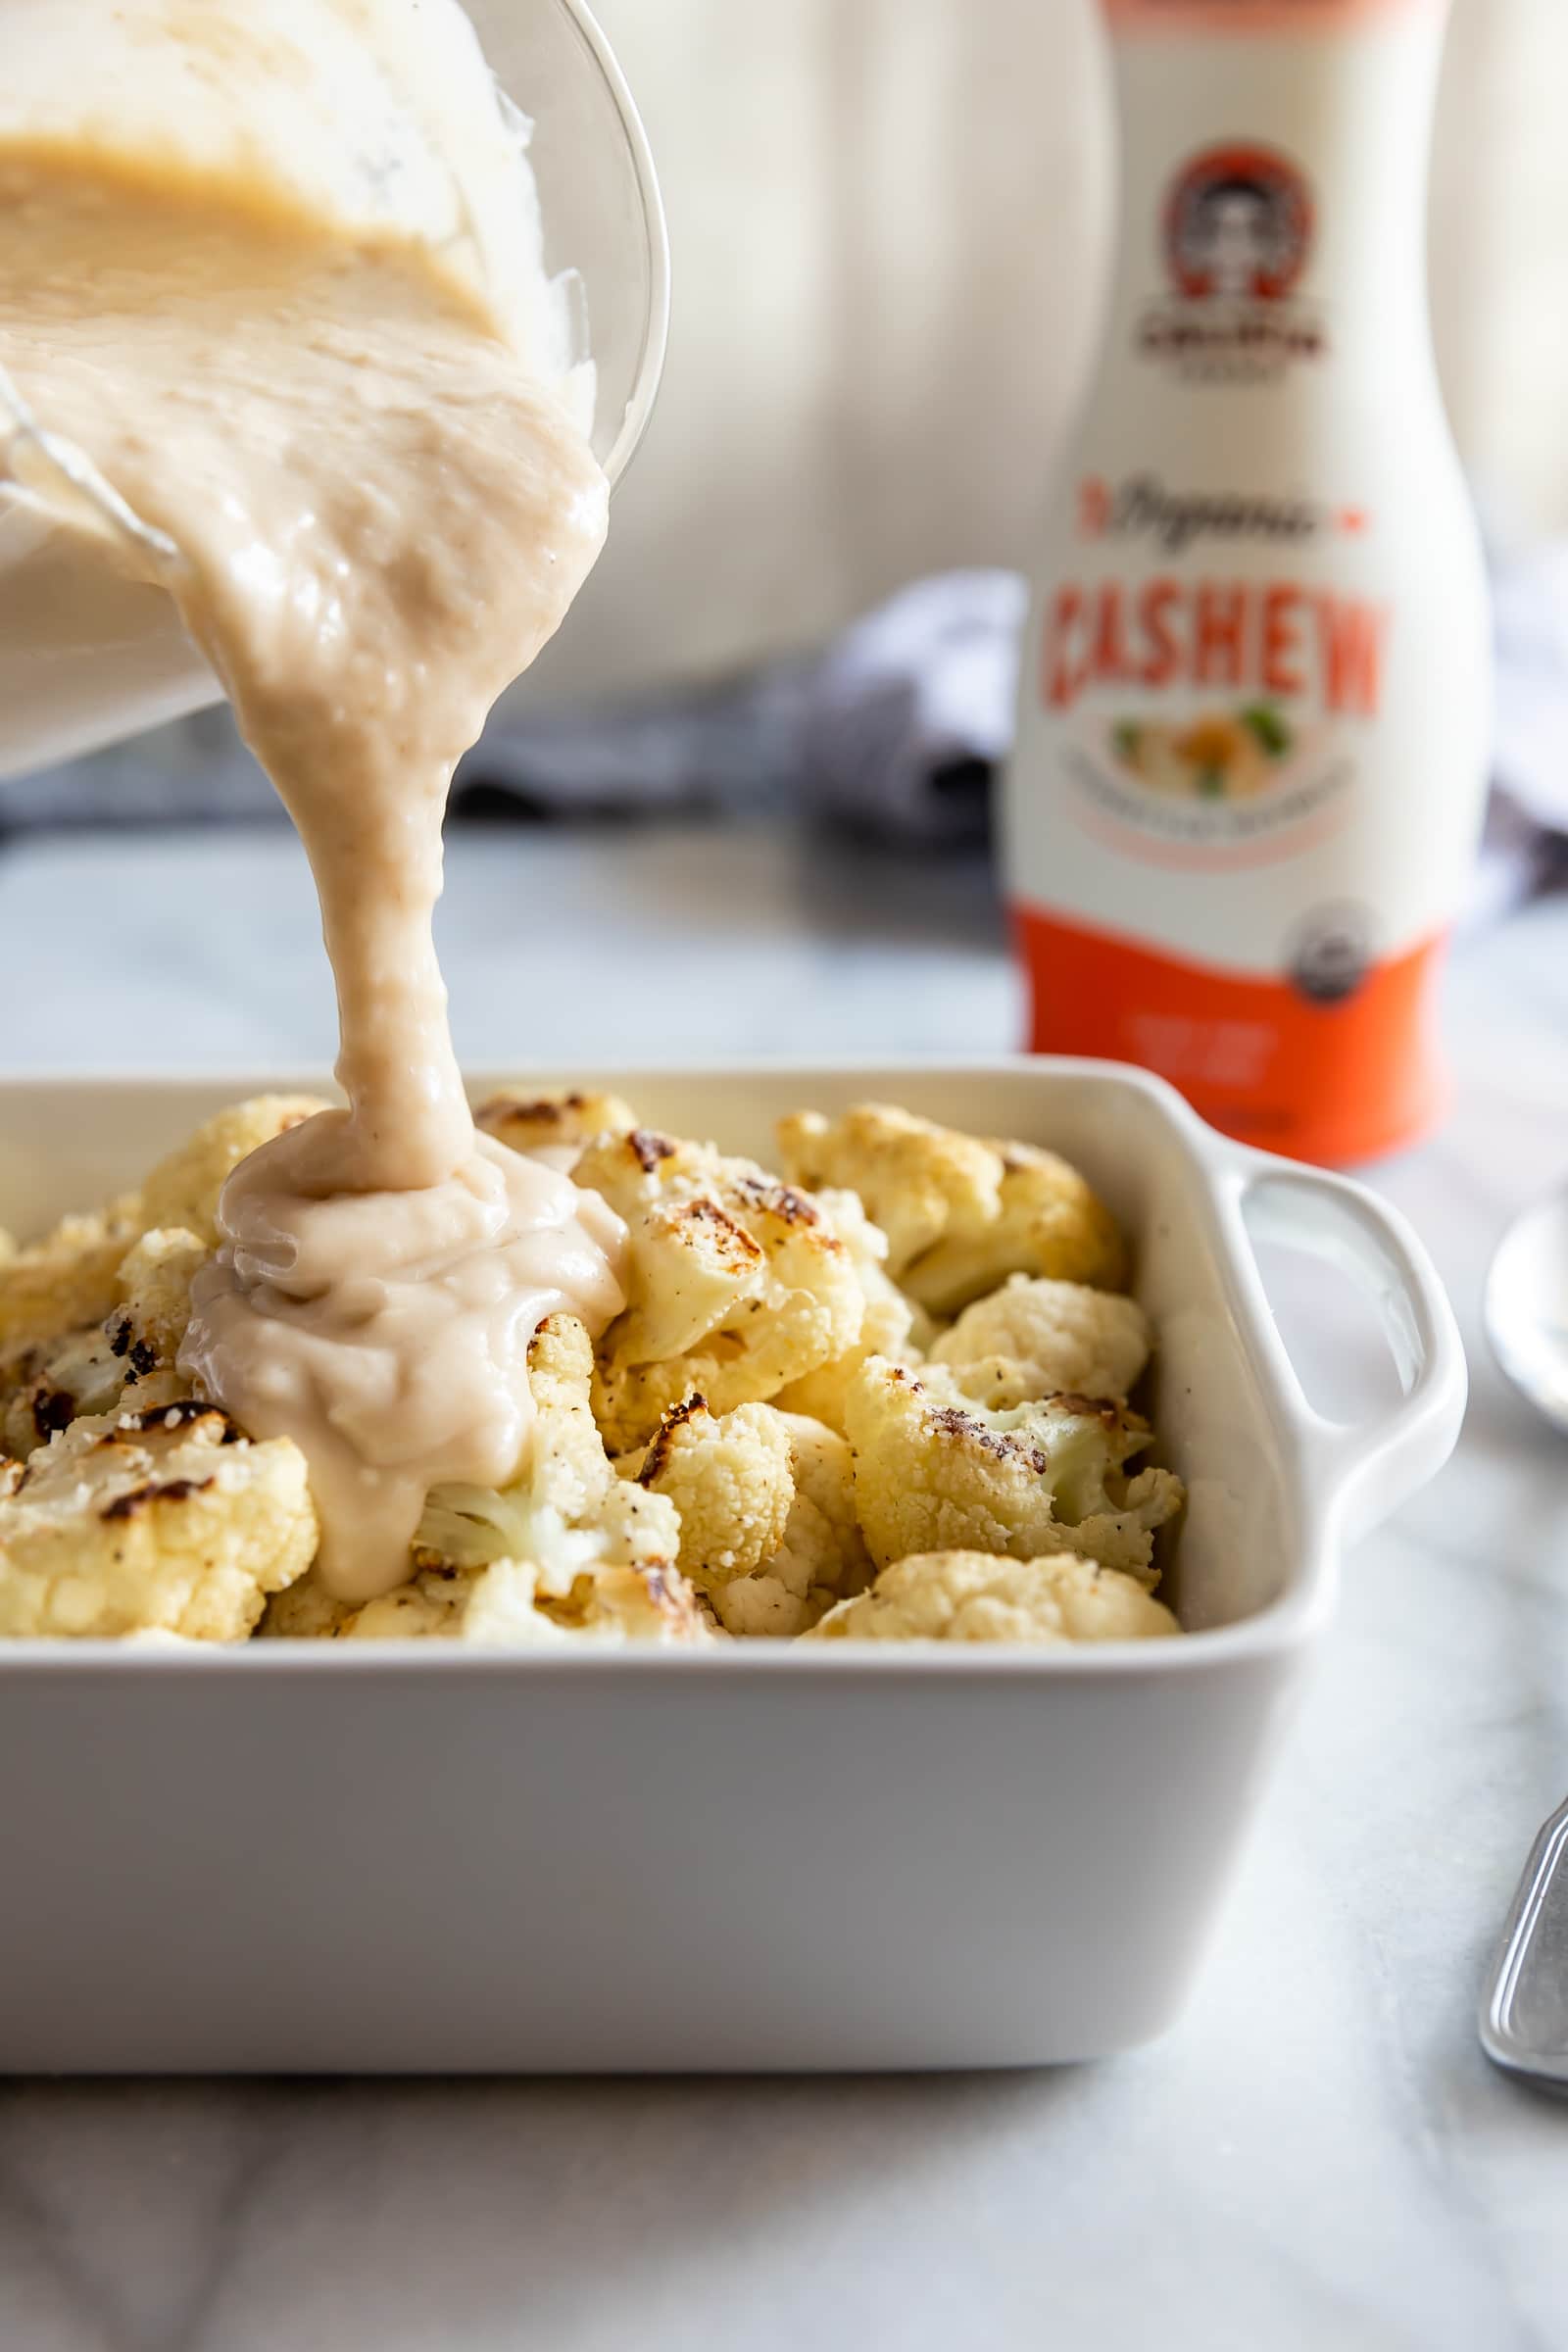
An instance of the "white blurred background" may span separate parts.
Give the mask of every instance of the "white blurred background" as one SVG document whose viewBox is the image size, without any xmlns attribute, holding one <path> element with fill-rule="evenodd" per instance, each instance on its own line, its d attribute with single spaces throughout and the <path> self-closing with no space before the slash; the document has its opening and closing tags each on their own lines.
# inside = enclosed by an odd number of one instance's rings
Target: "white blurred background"
<svg viewBox="0 0 1568 2352">
<path fill-rule="evenodd" d="M 646 116 L 663 177 L 677 266 L 675 327 L 665 393 L 647 447 L 617 499 L 612 552 L 529 692 L 586 692 L 720 669 L 765 651 L 813 641 L 909 576 L 951 564 L 1022 561 L 1059 435 L 1091 355 L 1110 207 L 1110 121 L 1093 0 L 597 0 Z M 1455 0 L 1434 172 L 1432 257 L 1437 338 L 1453 420 L 1478 490 L 1515 530 L 1568 527 L 1568 0 Z"/>
</svg>

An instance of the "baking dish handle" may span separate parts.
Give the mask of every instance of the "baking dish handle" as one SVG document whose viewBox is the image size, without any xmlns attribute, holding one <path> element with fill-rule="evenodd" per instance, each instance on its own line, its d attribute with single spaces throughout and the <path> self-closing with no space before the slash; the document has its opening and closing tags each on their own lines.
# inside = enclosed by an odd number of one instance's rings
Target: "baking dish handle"
<svg viewBox="0 0 1568 2352">
<path fill-rule="evenodd" d="M 1404 1395 L 1393 1411 L 1352 1426 L 1334 1422 L 1312 1407 L 1282 1346 L 1279 1351 L 1290 1410 L 1297 1423 L 1314 1492 L 1329 1504 L 1351 1540 L 1379 1525 L 1434 1476 L 1453 1449 L 1464 1416 L 1469 1375 L 1452 1307 L 1429 1255 L 1401 1215 L 1360 1185 L 1346 1177 L 1234 1147 L 1236 1217 L 1249 1243 L 1259 1238 L 1334 1265 L 1348 1274 L 1378 1307 Z"/>
</svg>

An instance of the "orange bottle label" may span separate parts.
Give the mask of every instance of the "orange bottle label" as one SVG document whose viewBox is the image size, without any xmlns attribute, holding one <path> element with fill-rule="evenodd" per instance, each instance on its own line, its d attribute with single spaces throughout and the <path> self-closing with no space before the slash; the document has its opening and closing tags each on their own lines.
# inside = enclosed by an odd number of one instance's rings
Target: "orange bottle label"
<svg viewBox="0 0 1568 2352">
<path fill-rule="evenodd" d="M 1327 947 L 1316 970 L 1291 980 L 1239 976 L 1153 951 L 1149 946 L 1020 906 L 1014 908 L 1015 934 L 1033 999 L 1030 1050 L 1134 1061 L 1170 1079 L 1210 1123 L 1246 1142 L 1304 1159 L 1336 1164 L 1368 1158 L 1410 1139 L 1442 1111 L 1445 1087 L 1434 1036 L 1433 1001 L 1445 941 L 1435 937 L 1366 972 L 1352 990 L 1342 994 Z"/>
</svg>

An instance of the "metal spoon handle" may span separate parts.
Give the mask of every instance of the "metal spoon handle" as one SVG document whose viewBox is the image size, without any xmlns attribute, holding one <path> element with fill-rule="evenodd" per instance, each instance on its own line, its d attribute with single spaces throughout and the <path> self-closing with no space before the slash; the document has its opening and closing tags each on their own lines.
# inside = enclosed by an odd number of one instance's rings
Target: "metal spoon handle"
<svg viewBox="0 0 1568 2352">
<path fill-rule="evenodd" d="M 1568 1806 L 1566 1802 L 1540 1833 L 1520 1885 L 1483 1996 L 1480 2019 L 1481 2039 L 1488 2055 L 1500 2067 L 1544 2086 L 1568 2092 Z"/>
</svg>

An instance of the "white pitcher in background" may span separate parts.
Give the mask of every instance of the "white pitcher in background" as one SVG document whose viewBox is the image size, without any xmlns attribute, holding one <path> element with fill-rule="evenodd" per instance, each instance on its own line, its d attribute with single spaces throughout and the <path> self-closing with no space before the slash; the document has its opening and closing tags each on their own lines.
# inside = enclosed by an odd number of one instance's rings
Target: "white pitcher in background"
<svg viewBox="0 0 1568 2352">
<path fill-rule="evenodd" d="M 381 0 L 374 10 L 337 0 L 200 0 L 200 6 L 126 9 L 102 0 L 0 0 L 7 71 L 0 94 L 0 160 L 41 145 L 79 147 L 133 169 L 144 159 L 213 170 L 237 155 L 292 203 L 348 237 L 414 238 L 439 253 L 444 268 L 480 285 L 535 367 L 592 430 L 596 452 L 613 483 L 642 435 L 659 383 L 668 323 L 668 253 L 662 212 L 646 137 L 619 70 L 581 0 Z M 220 700 L 220 688 L 156 580 L 177 559 L 0 378 L 0 776 L 46 765 Z M 115 117 L 87 116 L 73 60 L 87 53 L 119 92 Z M 499 79 L 528 94 L 530 122 L 496 87 Z"/>
<path fill-rule="evenodd" d="M 1426 166 L 1447 0 L 1106 0 L 1124 133 L 1119 252 L 1102 361 L 1044 535 L 1005 814 L 1008 888 L 1032 1000 L 1033 1047 L 1135 1060 L 1169 1076 L 1214 1124 L 1264 1147 L 1335 1162 L 1407 1141 L 1430 1120 L 1444 1093 L 1432 1023 L 1433 983 L 1474 855 L 1488 771 L 1489 630 L 1478 534 L 1440 396 L 1431 344 L 1425 277 Z"/>
</svg>

